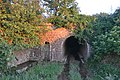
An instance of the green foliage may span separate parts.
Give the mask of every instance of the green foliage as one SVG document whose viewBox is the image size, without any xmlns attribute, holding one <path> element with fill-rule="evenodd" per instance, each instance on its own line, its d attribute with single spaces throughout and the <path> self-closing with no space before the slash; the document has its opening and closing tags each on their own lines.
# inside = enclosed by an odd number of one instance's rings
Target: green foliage
<svg viewBox="0 0 120 80">
<path fill-rule="evenodd" d="M 92 26 L 90 26 L 91 24 L 95 19 L 93 16 L 81 15 L 79 15 L 78 22 L 77 21 L 77 26 L 74 30 L 73 32 L 75 35 L 79 40 L 84 39 L 89 40 L 90 35 L 91 36 L 93 29 L 92 31 Z"/>
<path fill-rule="evenodd" d="M 114 25 L 116 23 L 113 22 L 113 18 L 111 17 L 112 16 L 105 13 L 102 13 L 94 15 L 96 19 L 91 25 L 92 29 L 93 28 L 95 35 L 94 33 L 95 36 L 103 34 L 105 34 L 105 33 L 110 31 Z"/>
<path fill-rule="evenodd" d="M 68 29 L 72 28 L 70 27 L 71 23 L 74 24 L 75 24 L 79 14 L 79 10 L 77 6 L 77 2 L 76 4 L 75 0 L 54 0 L 50 1 L 44 0 L 44 5 L 45 5 L 47 9 L 45 10 L 49 10 L 47 12 L 49 16 L 48 21 L 49 22 L 53 23 L 56 27 L 56 28 L 60 27 L 64 27 Z"/>
<path fill-rule="evenodd" d="M 25 2 L 22 3 L 22 2 L 23 1 L 19 2 L 15 4 L 11 4 L 8 2 L 4 3 L 0 3 L 1 10 L 0 11 L 0 30 L 4 33 L 0 33 L 2 35 L 3 39 L 7 40 L 9 40 L 7 41 L 12 40 L 12 44 L 17 46 L 20 47 L 26 46 L 31 47 L 39 44 L 40 40 L 38 37 L 39 36 L 35 33 L 39 33 L 41 32 L 39 28 L 37 27 L 40 23 L 39 15 L 40 16 L 41 16 L 40 12 L 39 14 L 37 13 L 38 9 L 36 11 L 36 9 L 33 5 L 32 7 L 32 3 L 28 2 L 26 4 L 22 4 Z"/>
<path fill-rule="evenodd" d="M 63 69 L 63 63 L 59 63 L 53 62 L 48 63 L 44 62 L 44 63 L 37 65 L 29 69 L 29 70 L 19 74 L 7 75 L 8 76 L 4 75 L 1 78 L 0 76 L 0 80 L 34 80 L 32 79 L 37 80 L 57 80 L 57 76 L 60 75 L 60 74 Z M 95 63 L 92 62 L 91 64 L 90 60 L 87 68 L 88 71 L 89 69 L 90 77 L 89 75 L 88 80 L 119 80 L 120 78 L 120 69 L 117 67 L 109 64 Z M 70 72 L 70 80 L 82 80 L 79 73 L 78 66 L 77 64 L 71 64 L 70 70 L 69 74 Z"/>
<path fill-rule="evenodd" d="M 2 75 L 4 76 L 0 77 L 0 80 L 57 80 L 57 76 L 59 75 L 62 70 L 62 68 L 63 68 L 61 63 L 57 63 L 53 62 L 51 63 L 44 63 L 37 65 L 33 67 L 29 70 L 20 74 L 14 75 L 6 75 L 8 76 Z"/>
<path fill-rule="evenodd" d="M 40 25 L 41 20 L 39 18 L 41 15 L 41 11 L 39 11 L 39 9 L 36 2 L 36 5 L 32 3 L 28 2 L 24 3 L 23 0 L 19 0 L 17 4 L 15 0 L 14 1 L 15 4 L 11 4 L 8 0 L 4 0 L 4 1 L 0 3 L 0 71 L 5 72 L 9 71 L 8 70 L 7 62 L 8 63 L 13 57 L 12 51 L 14 46 L 14 50 L 26 48 L 32 47 L 40 44 L 40 38 L 38 34 L 40 34 L 42 32 L 38 27 L 39 23 Z"/>
<path fill-rule="evenodd" d="M 78 65 L 79 64 L 74 64 L 76 63 L 72 64 L 74 63 L 70 64 L 70 70 L 69 75 L 70 73 L 70 80 L 82 80 L 82 79 L 79 72 Z"/>
<path fill-rule="evenodd" d="M 114 66 L 108 64 L 100 64 L 100 65 L 96 65 L 96 66 L 99 66 L 99 67 L 96 67 L 96 68 L 92 66 L 91 69 L 93 69 L 92 72 L 93 73 L 93 77 L 90 78 L 90 80 L 119 80 L 120 79 L 120 76 L 119 76 L 120 74 L 119 73 L 120 73 L 120 69 L 119 68 L 115 68 Z M 95 65 L 94 66 L 95 66 Z"/>
<path fill-rule="evenodd" d="M 94 50 L 96 53 L 95 55 L 99 57 L 101 56 L 99 55 L 106 55 L 107 54 L 118 53 L 116 54 L 120 55 L 120 34 L 119 36 L 120 32 L 120 27 L 118 26 L 114 26 L 111 30 L 110 32 L 107 32 L 104 34 L 99 35 L 94 38 L 97 39 L 93 42 Z"/>
<path fill-rule="evenodd" d="M 98 62 L 92 60 L 94 59 L 90 59 L 88 62 L 88 70 L 90 71 L 91 77 L 89 77 L 90 79 L 88 80 L 119 80 L 120 78 L 120 70 L 119 66 L 120 62 L 120 56 L 114 55 L 115 54 L 107 56 L 106 56 L 103 58 L 101 58 L 103 59 Z"/>
<path fill-rule="evenodd" d="M 113 15 L 111 15 L 115 24 L 115 25 L 120 26 L 120 8 L 116 9 L 116 10 Z"/>
<path fill-rule="evenodd" d="M 92 51 L 94 54 L 94 60 L 99 60 L 103 57 L 102 56 L 109 54 L 115 54 L 120 55 L 120 28 L 119 24 L 120 22 L 119 23 L 120 18 L 119 17 L 120 13 L 120 9 L 117 9 L 114 14 L 109 15 L 105 13 L 103 13 L 97 14 L 92 16 L 80 15 L 79 20 L 77 27 L 74 31 L 76 37 L 79 38 L 80 41 L 82 38 L 88 40 L 90 44 L 92 47 Z"/>
<path fill-rule="evenodd" d="M 6 73 L 8 71 L 9 67 L 8 68 L 7 63 L 11 60 L 13 56 L 12 55 L 13 47 L 12 47 L 5 42 L 7 41 L 3 41 L 3 40 L 0 36 L 0 73 Z"/>
<path fill-rule="evenodd" d="M 102 13 L 98 15 L 95 15 L 97 19 L 95 19 L 97 20 L 93 22 L 91 26 L 92 26 L 93 32 L 93 34 L 89 37 L 91 40 L 93 48 L 93 52 L 95 53 L 94 55 L 94 59 L 97 60 L 101 59 L 102 57 L 103 56 L 109 54 L 116 54 L 120 55 L 120 34 L 119 36 L 120 32 L 120 27 L 116 21 L 115 19 L 117 18 L 118 20 L 119 16 L 116 15 L 116 11 L 114 14 L 109 15 Z"/>
</svg>

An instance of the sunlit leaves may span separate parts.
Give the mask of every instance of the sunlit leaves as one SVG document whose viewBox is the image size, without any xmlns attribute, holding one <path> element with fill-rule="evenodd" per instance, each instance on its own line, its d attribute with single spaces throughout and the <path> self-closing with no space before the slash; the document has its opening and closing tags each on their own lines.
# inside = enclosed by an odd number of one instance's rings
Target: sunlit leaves
<svg viewBox="0 0 120 80">
<path fill-rule="evenodd" d="M 79 15 L 79 9 L 78 11 L 77 2 L 76 4 L 75 0 L 53 0 L 49 1 L 47 0 L 43 0 L 44 2 L 43 3 L 45 7 L 46 5 L 46 10 L 49 16 L 48 21 L 49 22 L 53 23 L 54 24 L 56 28 L 63 27 L 68 28 L 66 29 L 71 29 L 71 27 L 68 27 L 72 25 L 70 24 L 76 24 L 78 13 Z M 74 28 L 74 25 L 73 26 Z"/>
<path fill-rule="evenodd" d="M 12 40 L 12 44 L 14 45 L 18 45 L 20 46 L 24 45 L 28 45 L 32 47 L 32 46 L 39 45 L 40 39 L 39 39 L 37 34 L 35 32 L 37 31 L 38 33 L 43 32 L 39 30 L 37 26 L 39 25 L 41 21 L 38 16 L 42 14 L 40 14 L 36 13 L 36 10 L 34 6 L 30 4 L 33 4 L 29 2 L 25 4 L 24 3 L 23 1 L 15 3 L 17 1 L 13 1 L 14 4 L 10 4 L 9 2 L 3 3 L 0 4 L 1 5 L 0 16 L 0 30 L 4 31 L 3 32 L 3 33 L 0 33 L 2 36 L 2 38 L 9 41 L 10 40 Z M 4 35 L 2 34 L 4 33 Z"/>
</svg>

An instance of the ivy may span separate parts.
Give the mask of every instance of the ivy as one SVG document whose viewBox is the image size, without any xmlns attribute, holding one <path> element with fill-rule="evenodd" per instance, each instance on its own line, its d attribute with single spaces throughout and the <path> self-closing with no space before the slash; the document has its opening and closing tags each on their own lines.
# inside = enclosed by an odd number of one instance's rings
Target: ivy
<svg viewBox="0 0 120 80">
<path fill-rule="evenodd" d="M 12 4 L 8 2 L 4 2 L 6 3 L 0 3 L 0 9 L 1 7 L 0 14 L 0 30 L 3 32 L 1 33 L 0 34 L 1 35 L 3 39 L 8 40 L 8 44 L 10 40 L 11 42 L 12 40 L 11 44 L 15 46 L 21 47 L 21 48 L 26 46 L 27 47 L 32 47 L 40 44 L 40 37 L 38 37 L 41 32 L 43 32 L 37 27 L 40 25 L 41 21 L 39 18 L 41 16 L 40 12 L 39 15 L 37 9 L 32 5 L 33 3 L 28 2 L 25 4 L 21 3 L 23 2 L 17 2 L 19 3 Z"/>
</svg>

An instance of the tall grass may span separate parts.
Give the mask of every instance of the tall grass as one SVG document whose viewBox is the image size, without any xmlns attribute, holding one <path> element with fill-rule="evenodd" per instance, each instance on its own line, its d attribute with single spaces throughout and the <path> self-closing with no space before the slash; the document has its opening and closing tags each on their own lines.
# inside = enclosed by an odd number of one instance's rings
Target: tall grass
<svg viewBox="0 0 120 80">
<path fill-rule="evenodd" d="M 19 74 L 9 75 L 3 75 L 1 78 L 0 76 L 0 80 L 57 80 L 57 75 L 59 75 L 61 73 L 62 69 L 62 64 L 60 63 L 56 63 L 52 62 L 54 63 L 45 63 L 39 64 L 29 69 L 29 70 Z"/>
<path fill-rule="evenodd" d="M 63 71 L 63 63 L 53 62 L 43 62 L 45 63 L 41 63 L 37 65 L 22 73 L 9 75 L 2 75 L 0 78 L 0 80 L 57 80 L 58 75 Z M 89 62 L 88 66 L 87 64 L 90 75 L 88 78 L 88 80 L 120 80 L 120 68 L 115 66 L 111 64 L 95 63 L 91 62 L 91 63 Z M 79 72 L 79 68 L 77 64 L 73 64 L 73 62 L 70 66 L 70 80 L 82 80 L 80 75 Z"/>
</svg>

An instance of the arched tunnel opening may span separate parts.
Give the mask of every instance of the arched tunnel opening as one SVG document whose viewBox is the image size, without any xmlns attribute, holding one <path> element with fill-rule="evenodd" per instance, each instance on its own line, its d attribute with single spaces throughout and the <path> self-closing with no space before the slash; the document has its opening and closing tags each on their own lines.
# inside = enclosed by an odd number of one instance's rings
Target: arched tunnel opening
<svg viewBox="0 0 120 80">
<path fill-rule="evenodd" d="M 84 64 L 90 55 L 89 54 L 89 47 L 90 49 L 89 45 L 86 40 L 81 38 L 81 40 L 77 39 L 75 36 L 71 36 L 67 38 L 64 43 L 64 54 L 66 57 L 66 61 L 64 65 L 64 70 L 62 71 L 66 73 L 65 74 L 69 75 L 70 67 L 70 61 L 71 57 L 78 61 L 79 61 L 79 65 L 80 71 L 78 72 L 82 75 L 80 76 L 83 77 L 85 79 L 87 75 L 87 72 L 85 64 Z"/>
<path fill-rule="evenodd" d="M 71 36 L 67 38 L 64 43 L 64 55 L 67 56 L 72 57 L 76 60 L 80 61 L 80 57 L 79 57 L 78 53 L 80 53 L 80 50 L 81 44 L 79 43 L 79 39 L 75 38 L 75 36 Z"/>
</svg>

